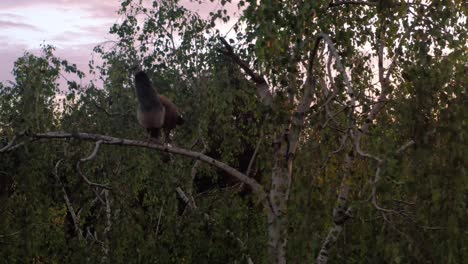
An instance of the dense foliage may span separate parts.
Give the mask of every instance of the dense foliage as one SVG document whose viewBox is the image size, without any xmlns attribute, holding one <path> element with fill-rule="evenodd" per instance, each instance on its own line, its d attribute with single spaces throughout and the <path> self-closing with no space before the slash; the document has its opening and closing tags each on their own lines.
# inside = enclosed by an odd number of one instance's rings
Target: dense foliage
<svg viewBox="0 0 468 264">
<path fill-rule="evenodd" d="M 103 65 L 92 65 L 91 71 L 100 73 L 103 87 L 69 80 L 66 89 L 57 84 L 63 72 L 79 81 L 85 76 L 76 66 L 54 56 L 54 47 L 44 46 L 40 55 L 25 53 L 14 65 L 15 82 L 0 85 L 0 263 L 81 263 L 85 262 L 140 263 L 282 263 L 269 249 L 270 225 L 259 194 L 224 171 L 190 158 L 173 155 L 168 163 L 153 149 L 125 146 L 102 145 L 94 157 L 95 144 L 75 138 L 58 140 L 39 138 L 38 133 L 57 131 L 92 133 L 145 141 L 147 136 L 136 120 L 132 72 L 135 62 L 140 62 L 160 92 L 173 100 L 183 111 L 186 122 L 173 133 L 175 146 L 203 153 L 227 164 L 259 182 L 267 192 L 275 190 L 274 177 L 280 163 L 278 136 L 299 131 L 297 151 L 284 153 L 285 161 L 293 163 L 290 185 L 285 184 L 287 210 L 280 212 L 287 221 L 279 221 L 289 263 L 315 262 L 331 229 L 340 231 L 329 252 L 331 263 L 461 263 L 468 258 L 468 243 L 466 225 L 468 194 L 467 160 L 468 102 L 467 94 L 466 5 L 461 1 L 287 1 L 237 1 L 241 18 L 233 18 L 229 1 L 222 1 L 206 20 L 177 1 L 126 1 L 121 2 L 120 19 L 110 30 L 119 39 L 112 47 L 100 46 L 94 50 L 104 59 Z M 263 84 L 241 66 L 241 62 L 266 81 L 273 100 L 268 105 L 256 89 Z M 226 37 L 216 28 L 228 21 L 234 26 Z M 304 112 L 297 110 L 310 90 L 311 101 Z M 346 219 L 336 219 L 341 208 L 346 208 Z M 300 127 L 293 120 L 304 117 Z M 181 191 L 194 203 L 184 201 Z M 88 184 L 85 178 L 98 185 Z"/>
</svg>

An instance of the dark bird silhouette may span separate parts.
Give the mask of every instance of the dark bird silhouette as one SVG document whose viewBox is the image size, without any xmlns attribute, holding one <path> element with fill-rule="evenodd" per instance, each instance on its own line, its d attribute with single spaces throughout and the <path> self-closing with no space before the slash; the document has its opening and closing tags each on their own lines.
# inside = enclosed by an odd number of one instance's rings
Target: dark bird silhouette
<svg viewBox="0 0 468 264">
<path fill-rule="evenodd" d="M 165 137 L 165 142 L 170 142 L 170 133 L 176 126 L 184 123 L 184 120 L 181 116 L 177 108 L 167 97 L 158 94 L 147 74 L 142 71 L 140 71 L 135 74 L 135 84 L 136 92 L 139 104 L 137 111 L 137 116 L 139 124 L 146 129 L 152 138 L 159 142 L 161 131 L 161 129 L 164 129 Z"/>
</svg>

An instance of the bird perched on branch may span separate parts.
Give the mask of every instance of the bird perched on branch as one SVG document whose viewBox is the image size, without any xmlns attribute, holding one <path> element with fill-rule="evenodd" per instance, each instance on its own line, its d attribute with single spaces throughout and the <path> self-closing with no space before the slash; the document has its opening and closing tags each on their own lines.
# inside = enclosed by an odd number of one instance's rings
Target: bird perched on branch
<svg viewBox="0 0 468 264">
<path fill-rule="evenodd" d="M 147 74 L 142 71 L 138 71 L 135 75 L 135 83 L 136 93 L 139 104 L 137 111 L 137 116 L 139 124 L 147 130 L 152 139 L 161 144 L 159 140 L 162 128 L 164 131 L 166 142 L 170 142 L 170 133 L 176 126 L 184 123 L 184 120 L 180 114 L 177 107 L 165 96 L 158 94 Z"/>
</svg>

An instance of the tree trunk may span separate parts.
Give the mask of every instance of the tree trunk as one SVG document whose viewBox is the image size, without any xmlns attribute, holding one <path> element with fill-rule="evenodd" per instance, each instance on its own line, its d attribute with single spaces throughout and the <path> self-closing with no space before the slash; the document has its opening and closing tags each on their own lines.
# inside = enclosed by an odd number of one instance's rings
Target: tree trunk
<svg viewBox="0 0 468 264">
<path fill-rule="evenodd" d="M 268 221 L 268 242 L 270 259 L 275 263 L 281 264 L 286 263 L 286 251 L 288 239 L 288 225 L 287 202 L 289 197 L 289 193 L 291 185 L 292 169 L 292 161 L 291 146 L 296 144 L 292 144 L 288 128 L 280 137 L 279 137 L 275 143 L 275 164 L 273 169 L 271 187 L 269 195 L 269 199 L 270 207 L 267 211 Z"/>
</svg>

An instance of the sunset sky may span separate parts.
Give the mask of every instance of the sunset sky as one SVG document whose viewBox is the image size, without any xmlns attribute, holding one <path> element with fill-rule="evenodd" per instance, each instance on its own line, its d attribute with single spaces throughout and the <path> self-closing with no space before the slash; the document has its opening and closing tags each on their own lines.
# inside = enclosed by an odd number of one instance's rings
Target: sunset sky
<svg viewBox="0 0 468 264">
<path fill-rule="evenodd" d="M 119 20 L 118 9 L 120 5 L 120 0 L 0 0 L 0 82 L 13 80 L 12 71 L 14 61 L 26 51 L 37 53 L 41 44 L 50 44 L 56 47 L 56 56 L 77 64 L 82 71 L 87 72 L 87 65 L 92 55 L 92 47 L 112 39 L 108 32 L 111 25 Z M 217 7 L 210 2 L 201 6 L 188 0 L 183 0 L 182 4 L 191 10 L 198 12 L 203 16 Z"/>
</svg>

